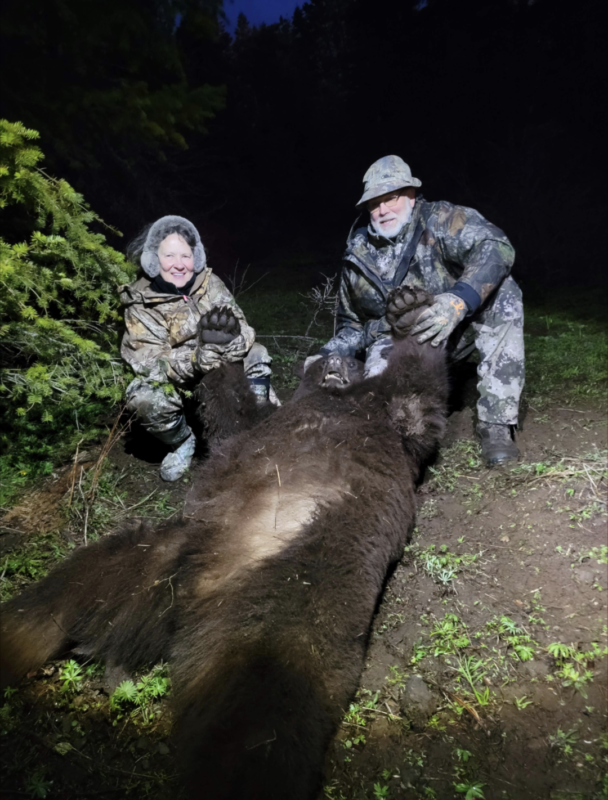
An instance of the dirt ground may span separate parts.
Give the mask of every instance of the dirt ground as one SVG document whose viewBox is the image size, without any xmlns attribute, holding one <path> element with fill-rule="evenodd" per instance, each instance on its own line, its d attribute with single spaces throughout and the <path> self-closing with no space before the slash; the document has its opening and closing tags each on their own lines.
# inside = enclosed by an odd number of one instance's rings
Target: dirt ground
<svg viewBox="0 0 608 800">
<path fill-rule="evenodd" d="M 390 578 L 374 624 L 362 685 L 328 754 L 324 797 L 330 800 L 442 798 L 501 800 L 577 800 L 608 797 L 605 774 L 608 754 L 606 648 L 607 641 L 606 412 L 595 405 L 556 403 L 527 409 L 518 442 L 524 458 L 512 469 L 483 469 L 474 435 L 471 384 L 468 380 L 449 422 L 449 430 L 437 461 L 427 469 L 418 493 L 419 509 L 413 540 Z M 110 706 L 109 697 L 115 684 L 94 667 L 83 665 L 72 678 L 67 662 L 55 662 L 29 678 L 24 688 L 7 694 L 0 715 L 3 750 L 1 797 L 81 798 L 99 796 L 167 798 L 179 796 L 169 705 L 162 691 L 142 702 Z M 168 488 L 157 477 L 158 452 L 142 450 L 135 439 L 123 436 L 110 453 L 91 516 L 91 537 L 138 515 L 159 518 L 179 514 L 189 487 L 188 481 Z M 78 467 L 68 466 L 6 516 L 0 541 L 3 569 L 36 526 L 36 508 L 44 515 L 43 534 L 50 536 L 63 519 L 59 537 L 68 549 L 80 540 L 84 507 L 76 504 Z M 88 468 L 97 457 L 93 451 L 80 460 Z M 65 510 L 71 496 L 73 507 L 67 526 Z"/>
<path fill-rule="evenodd" d="M 598 408 L 580 406 L 529 409 L 518 442 L 524 456 L 520 468 L 492 472 L 481 467 L 474 438 L 472 409 L 467 407 L 451 415 L 448 433 L 438 463 L 428 471 L 420 488 L 417 527 L 410 547 L 389 581 L 375 624 L 359 697 L 332 749 L 328 798 L 474 798 L 525 800 L 608 797 L 605 779 L 608 747 L 606 721 L 607 699 L 606 651 L 607 615 L 606 519 L 596 493 L 602 492 L 591 466 L 605 470 L 606 427 L 604 415 Z M 551 655 L 555 642 L 568 645 L 568 658 L 561 660 Z M 432 556 L 443 556 L 448 571 L 442 576 Z M 588 682 L 573 681 L 568 664 Z"/>
</svg>

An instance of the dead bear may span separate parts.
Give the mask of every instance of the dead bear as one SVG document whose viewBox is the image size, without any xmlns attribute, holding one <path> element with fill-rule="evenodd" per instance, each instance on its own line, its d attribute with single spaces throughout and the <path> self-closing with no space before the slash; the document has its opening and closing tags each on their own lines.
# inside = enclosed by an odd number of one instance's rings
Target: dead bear
<svg viewBox="0 0 608 800">
<path fill-rule="evenodd" d="M 385 373 L 362 381 L 356 362 L 336 356 L 314 364 L 297 399 L 247 431 L 216 446 L 209 461 L 198 469 L 184 519 L 153 530 L 143 527 L 114 534 L 74 554 L 46 578 L 3 607 L 1 654 L 4 681 L 13 683 L 26 672 L 72 648 L 131 670 L 165 658 L 171 662 L 177 732 L 187 763 L 189 797 L 213 800 L 313 800 L 322 786 L 324 753 L 358 685 L 373 614 L 390 567 L 401 555 L 415 516 L 414 487 L 421 463 L 431 454 L 444 430 L 448 387 L 444 353 L 409 336 L 396 341 Z M 402 306 L 399 319 L 430 298 L 402 288 L 391 299 Z"/>
</svg>

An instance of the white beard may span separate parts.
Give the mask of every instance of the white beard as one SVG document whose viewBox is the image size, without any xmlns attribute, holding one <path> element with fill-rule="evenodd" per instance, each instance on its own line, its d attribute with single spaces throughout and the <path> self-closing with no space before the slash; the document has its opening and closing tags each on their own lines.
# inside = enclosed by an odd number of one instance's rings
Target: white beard
<svg viewBox="0 0 608 800">
<path fill-rule="evenodd" d="M 372 219 L 370 220 L 373 228 L 378 235 L 388 238 L 395 238 L 407 224 L 410 221 L 413 209 L 410 202 L 408 202 L 399 214 L 394 214 L 394 219 L 391 225 L 382 227 L 380 220 L 376 221 Z"/>
</svg>

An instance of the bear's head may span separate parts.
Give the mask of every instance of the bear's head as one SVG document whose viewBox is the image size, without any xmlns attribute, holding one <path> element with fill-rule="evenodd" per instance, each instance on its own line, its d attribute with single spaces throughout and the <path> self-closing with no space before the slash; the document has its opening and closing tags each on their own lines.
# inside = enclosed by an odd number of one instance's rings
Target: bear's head
<svg viewBox="0 0 608 800">
<path fill-rule="evenodd" d="M 319 388 L 334 391 L 339 391 L 363 379 L 364 363 L 350 356 L 342 356 L 337 353 L 332 353 L 313 362 L 303 374 L 301 383 L 294 395 L 294 399 L 298 399 Z"/>
</svg>

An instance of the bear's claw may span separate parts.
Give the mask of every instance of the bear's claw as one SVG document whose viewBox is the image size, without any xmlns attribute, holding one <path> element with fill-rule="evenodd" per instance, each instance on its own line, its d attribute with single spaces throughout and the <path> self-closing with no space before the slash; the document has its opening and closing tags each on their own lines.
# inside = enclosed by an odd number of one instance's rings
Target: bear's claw
<svg viewBox="0 0 608 800">
<path fill-rule="evenodd" d="M 229 306 L 218 306 L 212 308 L 201 317 L 198 328 L 199 336 L 199 340 L 201 344 L 227 344 L 240 334 L 240 324 L 233 311 Z"/>
<path fill-rule="evenodd" d="M 433 296 L 424 290 L 406 286 L 402 286 L 392 290 L 388 297 L 387 304 L 386 318 L 391 327 L 394 336 L 403 337 L 407 335 L 424 308 L 433 304 Z"/>
</svg>

